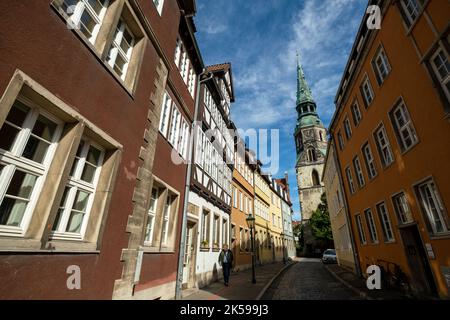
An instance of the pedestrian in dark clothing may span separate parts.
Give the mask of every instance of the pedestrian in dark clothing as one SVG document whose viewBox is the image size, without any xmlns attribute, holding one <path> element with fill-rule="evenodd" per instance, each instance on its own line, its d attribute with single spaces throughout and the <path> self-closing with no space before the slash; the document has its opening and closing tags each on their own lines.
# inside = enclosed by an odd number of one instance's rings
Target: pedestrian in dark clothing
<svg viewBox="0 0 450 320">
<path fill-rule="evenodd" d="M 229 282 L 229 277 L 232 266 L 233 260 L 233 254 L 231 250 L 229 250 L 228 245 L 224 244 L 221 252 L 219 255 L 219 260 L 218 258 L 219 264 L 223 270 L 223 274 L 224 282 L 225 286 L 228 286 Z"/>
</svg>

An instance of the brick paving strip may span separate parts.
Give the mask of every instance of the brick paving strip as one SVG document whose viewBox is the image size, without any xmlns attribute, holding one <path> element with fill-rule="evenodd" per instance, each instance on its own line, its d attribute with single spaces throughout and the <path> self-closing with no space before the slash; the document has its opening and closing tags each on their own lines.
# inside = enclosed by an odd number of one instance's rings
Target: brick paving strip
<svg viewBox="0 0 450 320">
<path fill-rule="evenodd" d="M 252 268 L 246 270 L 232 273 L 230 277 L 229 287 L 226 287 L 221 280 L 220 280 L 198 290 L 191 294 L 192 291 L 186 291 L 186 296 L 183 296 L 183 300 L 258 300 L 278 275 L 286 268 L 288 268 L 296 262 L 287 262 L 286 265 L 281 262 L 277 262 L 275 263 L 268 264 L 261 266 L 257 266 L 255 270 L 256 278 L 256 284 L 252 284 Z"/>
</svg>

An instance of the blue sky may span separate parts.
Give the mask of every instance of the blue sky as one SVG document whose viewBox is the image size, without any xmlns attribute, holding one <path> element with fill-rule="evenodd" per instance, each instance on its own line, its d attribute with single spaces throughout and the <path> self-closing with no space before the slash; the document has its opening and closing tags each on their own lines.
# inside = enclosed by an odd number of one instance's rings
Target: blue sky
<svg viewBox="0 0 450 320">
<path fill-rule="evenodd" d="M 300 219 L 298 189 L 295 176 L 295 161 L 296 155 L 293 134 L 297 117 L 295 108 L 296 92 L 296 53 L 298 49 L 305 74 L 317 104 L 319 115 L 327 127 L 335 110 L 334 97 L 358 28 L 367 4 L 365 0 L 197 0 L 197 14 L 195 18 L 197 29 L 197 39 L 206 65 L 228 62 L 232 64 L 236 101 L 232 107 L 232 119 L 240 129 L 280 129 L 280 169 L 271 173 L 280 178 L 287 171 L 289 176 L 295 219 Z"/>
</svg>

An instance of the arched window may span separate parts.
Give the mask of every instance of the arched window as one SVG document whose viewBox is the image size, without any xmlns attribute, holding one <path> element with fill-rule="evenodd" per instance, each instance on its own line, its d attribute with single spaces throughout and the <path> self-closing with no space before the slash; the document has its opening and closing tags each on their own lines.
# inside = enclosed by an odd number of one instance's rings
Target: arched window
<svg viewBox="0 0 450 320">
<path fill-rule="evenodd" d="M 313 186 L 318 186 L 320 185 L 320 181 L 318 172 L 315 170 L 313 170 L 312 173 L 312 178 Z"/>
<path fill-rule="evenodd" d="M 317 161 L 317 159 L 315 151 L 313 148 L 309 148 L 308 151 L 308 160 L 309 162 L 313 162 Z"/>
</svg>

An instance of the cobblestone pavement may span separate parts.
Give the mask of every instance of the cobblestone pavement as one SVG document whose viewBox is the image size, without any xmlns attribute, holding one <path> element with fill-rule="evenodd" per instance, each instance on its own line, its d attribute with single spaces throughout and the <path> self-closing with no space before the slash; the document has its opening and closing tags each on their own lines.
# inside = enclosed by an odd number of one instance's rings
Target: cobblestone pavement
<svg viewBox="0 0 450 320">
<path fill-rule="evenodd" d="M 232 273 L 230 277 L 230 287 L 225 287 L 222 281 L 218 281 L 198 290 L 187 289 L 183 291 L 183 300 L 255 300 L 263 289 L 276 274 L 286 266 L 282 262 L 278 262 L 256 267 L 256 284 L 251 283 L 251 269 Z"/>
<path fill-rule="evenodd" d="M 298 262 L 281 274 L 266 292 L 262 298 L 264 300 L 349 300 L 357 300 L 361 299 L 359 295 L 346 287 L 332 276 L 325 268 L 320 259 L 299 258 Z"/>
</svg>

